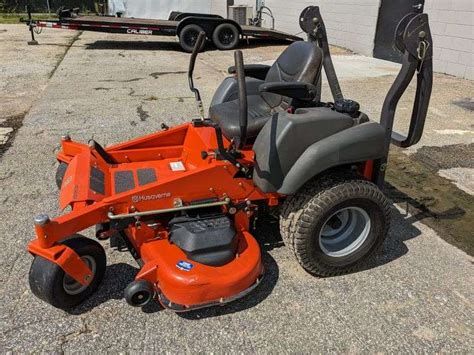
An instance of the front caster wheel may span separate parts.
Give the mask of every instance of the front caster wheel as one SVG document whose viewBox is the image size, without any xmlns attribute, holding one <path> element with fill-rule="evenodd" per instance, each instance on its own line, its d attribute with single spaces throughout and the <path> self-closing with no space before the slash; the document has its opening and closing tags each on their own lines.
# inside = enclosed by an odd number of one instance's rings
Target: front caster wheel
<svg viewBox="0 0 474 355">
<path fill-rule="evenodd" d="M 155 291 L 153 285 L 149 282 L 145 280 L 135 280 L 129 284 L 126 288 L 124 292 L 124 296 L 128 304 L 134 307 L 142 307 L 152 301 L 155 295 Z"/>
<path fill-rule="evenodd" d="M 309 183 L 299 192 L 285 201 L 280 218 L 280 230 L 286 244 L 289 244 L 301 266 L 309 273 L 316 276 L 331 276 L 351 272 L 362 266 L 381 246 L 388 232 L 390 221 L 390 203 L 376 185 L 355 175 L 349 175 L 345 172 L 341 174 L 328 175 Z"/>
<path fill-rule="evenodd" d="M 62 270 L 58 265 L 47 260 L 39 256 L 35 256 L 29 272 L 29 283 L 33 294 L 57 308 L 67 310 L 81 303 L 91 295 L 97 289 L 101 282 L 105 273 L 106 265 L 106 256 L 104 250 L 100 244 L 95 241 L 78 235 L 64 241 L 63 244 L 74 250 L 93 272 L 92 281 L 87 287 L 76 281 Z"/>
</svg>

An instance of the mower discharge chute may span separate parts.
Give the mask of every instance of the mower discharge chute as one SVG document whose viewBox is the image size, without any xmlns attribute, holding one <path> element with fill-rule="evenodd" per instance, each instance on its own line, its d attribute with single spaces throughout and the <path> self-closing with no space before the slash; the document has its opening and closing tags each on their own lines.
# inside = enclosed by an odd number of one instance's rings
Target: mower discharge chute
<svg viewBox="0 0 474 355">
<path fill-rule="evenodd" d="M 359 104 L 343 97 L 331 59 L 324 25 L 318 7 L 310 6 L 300 16 L 300 26 L 308 35 L 308 41 L 293 43 L 282 53 L 273 66 L 244 65 L 241 51 L 235 52 L 235 66 L 228 69 L 234 76 L 225 79 L 214 95 L 208 118 L 196 119 L 189 123 L 170 128 L 164 125 L 162 131 L 106 148 L 92 140 L 87 144 L 75 142 L 67 135 L 62 138 L 62 148 L 57 157 L 60 163 L 56 178 L 60 192 L 60 207 L 71 211 L 54 219 L 42 214 L 35 218 L 36 239 L 29 244 L 28 250 L 34 257 L 30 273 L 30 286 L 35 295 L 58 308 L 68 309 L 80 303 L 96 290 L 105 272 L 105 252 L 98 242 L 75 234 L 95 225 L 98 240 L 110 239 L 111 245 L 128 249 L 141 267 L 135 279 L 125 290 L 125 298 L 130 305 L 143 306 L 155 298 L 165 307 L 179 312 L 228 302 L 246 295 L 260 283 L 264 272 L 259 245 L 253 235 L 255 219 L 271 209 L 279 209 L 281 234 L 303 268 L 315 276 L 331 276 L 351 271 L 360 266 L 380 247 L 387 234 L 390 220 L 390 205 L 381 190 L 391 140 L 403 147 L 415 144 L 422 135 L 432 84 L 432 44 L 427 15 L 418 13 L 409 14 L 400 22 L 396 35 L 397 48 L 405 53 L 402 68 L 385 100 L 380 123 L 371 120 L 359 110 Z M 408 138 L 392 132 L 395 107 L 415 72 L 418 72 L 418 85 Z M 199 92 L 192 81 L 195 59 L 206 36 L 200 34 L 190 61 L 189 83 L 202 113 L 202 104 Z M 321 72 L 324 66 L 335 103 L 321 103 Z"/>
</svg>

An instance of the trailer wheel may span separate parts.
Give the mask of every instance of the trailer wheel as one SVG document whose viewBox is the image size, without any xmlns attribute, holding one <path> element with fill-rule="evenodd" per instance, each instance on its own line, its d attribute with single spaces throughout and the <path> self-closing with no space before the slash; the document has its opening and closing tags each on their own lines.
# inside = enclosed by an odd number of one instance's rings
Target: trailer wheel
<svg viewBox="0 0 474 355">
<path fill-rule="evenodd" d="M 239 32 L 237 28 L 233 24 L 227 23 L 223 23 L 216 27 L 213 33 L 212 38 L 213 42 L 218 49 L 223 50 L 229 50 L 233 49 L 238 45 L 239 41 Z"/>
<path fill-rule="evenodd" d="M 34 295 L 55 307 L 65 310 L 70 309 L 84 301 L 97 289 L 101 282 L 105 273 L 106 267 L 106 258 L 104 250 L 100 244 L 95 241 L 76 234 L 71 238 L 62 242 L 76 252 L 92 271 L 92 280 L 90 284 L 85 286 L 76 281 L 62 270 L 58 265 L 47 260 L 39 256 L 35 256 L 30 269 L 29 276 L 29 281 L 30 287 Z"/>
<path fill-rule="evenodd" d="M 390 205 L 388 200 L 376 185 L 355 175 L 333 174 L 311 181 L 296 194 L 288 198 L 283 206 L 280 218 L 280 229 L 285 242 L 293 251 L 299 263 L 306 271 L 315 276 L 327 277 L 352 272 L 364 265 L 377 250 L 381 247 L 388 232 L 390 221 Z"/>
<path fill-rule="evenodd" d="M 184 27 L 179 34 L 179 42 L 183 50 L 190 53 L 193 51 L 195 45 L 200 32 L 204 31 L 203 28 L 198 25 L 194 24 L 189 24 Z M 204 47 L 204 45 L 203 44 L 203 47 L 199 49 L 202 51 Z"/>
</svg>

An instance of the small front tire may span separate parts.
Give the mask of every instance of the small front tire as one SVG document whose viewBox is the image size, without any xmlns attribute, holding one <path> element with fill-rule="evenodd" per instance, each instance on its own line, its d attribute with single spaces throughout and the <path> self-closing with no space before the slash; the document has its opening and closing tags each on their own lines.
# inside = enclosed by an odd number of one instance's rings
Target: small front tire
<svg viewBox="0 0 474 355">
<path fill-rule="evenodd" d="M 135 280 L 130 283 L 126 288 L 124 292 L 124 298 L 128 304 L 134 307 L 142 307 L 152 301 L 155 295 L 155 291 L 153 285 L 149 282 L 145 280 Z"/>
<path fill-rule="evenodd" d="M 92 280 L 89 285 L 84 286 L 65 273 L 61 267 L 54 263 L 39 256 L 35 256 L 30 269 L 29 276 L 29 282 L 32 292 L 39 298 L 57 308 L 65 310 L 71 309 L 86 300 L 92 293 L 96 291 L 104 276 L 106 268 L 106 256 L 103 247 L 95 241 L 76 234 L 75 236 L 64 241 L 63 244 L 74 250 L 88 266 L 92 271 Z"/>
<path fill-rule="evenodd" d="M 312 275 L 324 277 L 353 272 L 366 263 L 370 256 L 374 254 L 381 246 L 388 232 L 390 223 L 390 205 L 387 199 L 376 185 L 354 174 L 343 173 L 328 175 L 309 182 L 301 191 L 288 198 L 283 206 L 280 218 L 280 230 L 285 243 L 289 245 L 301 266 Z"/>
</svg>

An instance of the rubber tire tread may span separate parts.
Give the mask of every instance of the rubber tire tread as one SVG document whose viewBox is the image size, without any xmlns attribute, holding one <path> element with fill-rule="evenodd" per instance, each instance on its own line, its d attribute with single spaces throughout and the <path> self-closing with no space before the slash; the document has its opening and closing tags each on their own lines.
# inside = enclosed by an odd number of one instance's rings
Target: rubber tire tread
<svg viewBox="0 0 474 355">
<path fill-rule="evenodd" d="M 312 180 L 307 183 L 295 194 L 286 199 L 281 209 L 280 218 L 280 233 L 286 245 L 290 247 L 300 265 L 309 273 L 315 276 L 323 277 L 334 276 L 353 272 L 363 267 L 381 248 L 390 228 L 391 203 L 377 186 L 354 173 L 347 171 L 337 171 Z M 382 224 L 382 233 L 376 236 L 376 241 L 369 251 L 362 258 L 351 264 L 343 267 L 331 265 L 311 257 L 311 253 L 307 246 L 307 238 L 313 238 L 314 231 L 307 227 L 314 219 L 322 218 L 327 211 L 336 204 L 354 197 L 368 199 L 376 204 L 381 211 L 383 217 L 381 221 L 375 221 Z"/>
<path fill-rule="evenodd" d="M 65 273 L 61 267 L 54 263 L 40 256 L 35 256 L 29 271 L 29 282 L 31 290 L 35 296 L 59 309 L 68 310 L 80 304 L 96 291 L 104 276 L 106 268 L 106 256 L 103 247 L 97 242 L 91 239 L 78 235 L 74 236 L 61 242 L 75 251 L 79 256 L 90 255 L 96 260 L 96 272 L 92 281 L 89 286 L 82 292 L 76 295 L 71 295 L 65 292 L 63 285 L 63 280 Z"/>
<path fill-rule="evenodd" d="M 197 31 L 199 35 L 200 31 L 204 31 L 202 27 L 196 24 L 189 24 L 184 27 L 181 31 L 178 36 L 180 45 L 185 52 L 192 53 L 194 48 L 195 47 L 185 42 L 184 38 L 187 31 Z M 206 41 L 204 41 L 202 48 L 199 49 L 199 53 L 200 52 L 204 49 Z"/>
<path fill-rule="evenodd" d="M 212 39 L 215 46 L 220 50 L 231 50 L 235 48 L 236 48 L 239 43 L 240 39 L 239 36 L 239 30 L 233 25 L 229 23 L 223 23 L 216 27 L 212 35 Z M 231 28 L 233 33 L 234 33 L 234 40 L 231 44 L 227 45 L 221 43 L 219 39 L 219 32 L 224 28 Z"/>
</svg>

